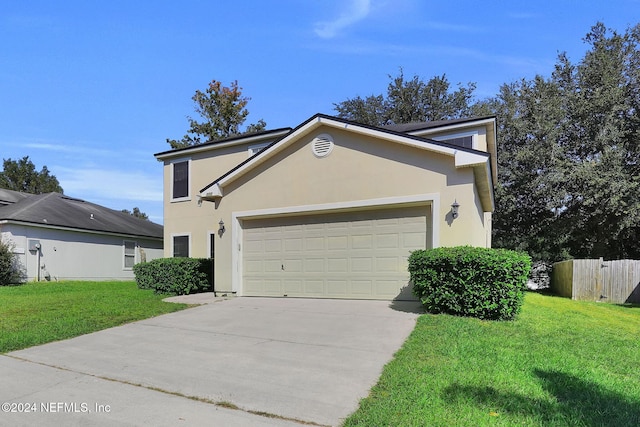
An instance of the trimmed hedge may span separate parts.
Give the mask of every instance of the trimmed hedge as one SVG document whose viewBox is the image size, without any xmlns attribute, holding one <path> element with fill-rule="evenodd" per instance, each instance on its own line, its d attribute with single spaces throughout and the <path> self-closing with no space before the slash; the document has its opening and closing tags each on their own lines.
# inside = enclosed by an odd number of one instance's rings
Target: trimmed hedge
<svg viewBox="0 0 640 427">
<path fill-rule="evenodd" d="M 445 313 L 462 316 L 467 316 L 493 320 L 513 320 L 519 312 L 523 301 L 526 285 L 531 268 L 531 258 L 525 253 L 501 249 L 465 247 L 439 248 L 412 252 L 409 258 L 409 270 L 413 284 L 413 292 L 420 300 L 429 313 Z"/>
<path fill-rule="evenodd" d="M 212 289 L 213 278 L 212 275 L 212 259 L 182 258 L 161 258 L 147 262 L 135 264 L 133 267 L 136 283 L 140 289 L 153 289 L 156 293 L 180 295 L 184 295 L 208 291 Z"/>
</svg>

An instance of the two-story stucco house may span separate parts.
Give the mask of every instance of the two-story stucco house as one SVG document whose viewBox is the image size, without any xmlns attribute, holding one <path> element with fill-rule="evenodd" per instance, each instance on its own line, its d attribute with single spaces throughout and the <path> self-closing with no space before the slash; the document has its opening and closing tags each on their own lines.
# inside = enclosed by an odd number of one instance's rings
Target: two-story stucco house
<svg viewBox="0 0 640 427">
<path fill-rule="evenodd" d="M 245 296 L 272 296 L 379 299 L 411 299 L 407 261 L 410 252 L 417 249 L 463 245 L 491 247 L 491 214 L 494 209 L 494 184 L 496 180 L 496 123 L 494 117 L 399 125 L 377 128 L 318 113 L 295 128 L 278 129 L 155 154 L 156 158 L 164 163 L 164 222 L 165 256 L 214 257 L 216 291 Z"/>
</svg>

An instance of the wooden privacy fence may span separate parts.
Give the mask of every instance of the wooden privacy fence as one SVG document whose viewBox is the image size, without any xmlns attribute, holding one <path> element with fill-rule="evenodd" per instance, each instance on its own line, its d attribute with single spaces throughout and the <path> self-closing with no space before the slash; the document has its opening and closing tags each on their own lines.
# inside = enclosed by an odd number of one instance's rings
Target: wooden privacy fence
<svg viewBox="0 0 640 427">
<path fill-rule="evenodd" d="M 597 259 L 569 260 L 553 264 L 551 283 L 551 288 L 556 294 L 576 300 L 585 300 L 618 303 L 640 303 L 640 260 L 623 260 L 605 261 L 601 258 Z"/>
</svg>

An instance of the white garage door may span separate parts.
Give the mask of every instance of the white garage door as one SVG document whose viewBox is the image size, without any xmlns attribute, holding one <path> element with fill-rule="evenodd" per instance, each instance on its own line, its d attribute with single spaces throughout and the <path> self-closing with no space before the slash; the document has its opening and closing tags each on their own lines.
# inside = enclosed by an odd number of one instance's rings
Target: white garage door
<svg viewBox="0 0 640 427">
<path fill-rule="evenodd" d="M 367 299 L 411 299 L 411 293 L 408 284 L 407 259 L 411 250 L 424 249 L 427 243 L 430 206 L 413 207 L 306 216 L 275 218 L 243 221 L 243 294 L 250 296 L 284 296 Z"/>
</svg>

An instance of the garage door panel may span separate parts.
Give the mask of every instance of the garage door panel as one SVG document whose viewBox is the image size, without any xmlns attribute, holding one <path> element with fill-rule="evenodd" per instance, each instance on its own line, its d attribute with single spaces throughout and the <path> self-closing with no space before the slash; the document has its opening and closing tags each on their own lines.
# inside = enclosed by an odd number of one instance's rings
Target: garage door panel
<svg viewBox="0 0 640 427">
<path fill-rule="evenodd" d="M 283 292 L 281 284 L 281 280 L 275 279 L 265 279 L 264 282 L 264 289 L 265 295 L 272 296 L 282 296 Z"/>
<path fill-rule="evenodd" d="M 304 240 L 301 238 L 288 238 L 284 240 L 284 250 L 287 252 L 298 252 L 303 250 L 304 246 Z"/>
<path fill-rule="evenodd" d="M 385 234 L 378 234 L 376 237 L 376 248 L 390 248 L 394 249 L 398 248 L 399 242 L 400 241 L 399 236 L 395 233 L 391 234 L 389 233 Z"/>
<path fill-rule="evenodd" d="M 247 273 L 260 273 L 264 272 L 263 261 L 258 259 L 259 260 L 250 259 L 252 260 L 247 260 L 246 259 L 244 268 Z"/>
<path fill-rule="evenodd" d="M 369 235 L 353 235 L 352 240 L 351 249 L 371 249 L 373 246 L 373 236 Z"/>
<path fill-rule="evenodd" d="M 287 279 L 283 281 L 284 292 L 283 295 L 299 295 L 304 293 L 304 283 L 302 279 Z"/>
<path fill-rule="evenodd" d="M 304 272 L 303 264 L 303 260 L 299 259 L 285 259 L 283 264 L 282 264 L 281 268 L 288 273 L 300 273 Z"/>
<path fill-rule="evenodd" d="M 377 280 L 375 284 L 375 289 L 376 295 L 381 296 L 385 296 L 392 295 L 395 297 L 399 292 L 398 288 L 401 288 L 400 283 L 396 280 Z"/>
<path fill-rule="evenodd" d="M 363 258 L 365 257 L 358 258 L 352 257 L 351 260 L 351 272 L 369 272 L 373 271 L 373 259 L 370 257 Z"/>
<path fill-rule="evenodd" d="M 345 273 L 345 274 L 349 272 L 349 264 L 347 258 L 329 258 L 327 264 L 327 271 L 330 273 Z"/>
<path fill-rule="evenodd" d="M 343 298 L 392 299 L 399 296 L 408 283 L 407 261 L 410 251 L 426 247 L 430 217 L 430 206 L 375 210 L 255 220 L 243 222 L 243 281 L 242 290 L 244 295 L 291 296 Z"/>
<path fill-rule="evenodd" d="M 305 290 L 305 294 L 310 295 L 324 295 L 325 293 L 324 284 L 324 280 L 305 280 L 304 285 Z"/>
<path fill-rule="evenodd" d="M 282 270 L 282 264 L 279 258 L 275 260 L 271 259 L 272 260 L 264 260 L 263 265 L 264 273 L 268 273 L 279 272 Z"/>
<path fill-rule="evenodd" d="M 406 232 L 402 234 L 402 248 L 413 250 L 424 248 L 424 244 L 425 238 L 424 234 L 415 232 Z"/>
<path fill-rule="evenodd" d="M 358 297 L 365 297 L 369 296 L 373 294 L 373 280 L 351 280 L 351 294 Z"/>
<path fill-rule="evenodd" d="M 328 296 L 337 297 L 345 297 L 348 293 L 348 280 L 327 280 L 327 292 Z"/>
<path fill-rule="evenodd" d="M 325 238 L 323 237 L 311 237 L 309 238 L 305 238 L 304 241 L 304 251 L 324 250 L 325 246 Z"/>
<path fill-rule="evenodd" d="M 375 261 L 376 268 L 375 269 L 376 272 L 391 272 L 396 273 L 399 269 L 399 263 L 397 257 L 377 257 Z"/>
<path fill-rule="evenodd" d="M 344 234 L 343 236 L 327 236 L 327 246 L 328 250 L 344 250 L 348 249 L 349 238 Z"/>
<path fill-rule="evenodd" d="M 321 258 L 309 258 L 304 260 L 304 273 L 321 273 L 325 272 L 325 259 Z"/>
</svg>

